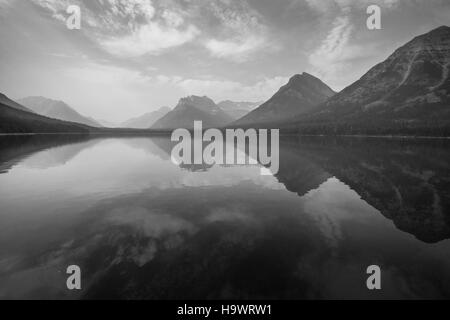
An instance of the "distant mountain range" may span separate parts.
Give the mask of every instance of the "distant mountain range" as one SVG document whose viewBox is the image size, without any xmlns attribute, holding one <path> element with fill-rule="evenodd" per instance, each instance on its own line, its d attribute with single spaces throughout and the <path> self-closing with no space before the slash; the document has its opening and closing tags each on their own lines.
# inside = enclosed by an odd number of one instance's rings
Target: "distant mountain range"
<svg viewBox="0 0 450 320">
<path fill-rule="evenodd" d="M 82 124 L 74 123 L 50 118 L 33 113 L 26 108 L 3 95 L 1 95 L 0 108 L 0 133 L 89 133 L 91 128 Z"/>
<path fill-rule="evenodd" d="M 102 127 L 106 129 L 111 128 L 117 132 L 129 129 L 157 129 L 168 130 L 181 127 L 192 128 L 195 120 L 202 121 L 205 127 L 222 127 L 231 122 L 239 115 L 247 112 L 258 105 L 258 103 L 225 101 L 221 103 L 223 109 L 218 106 L 210 98 L 193 96 L 181 99 L 177 106 L 174 110 L 164 107 L 118 124 L 105 121 L 96 120 L 82 115 L 63 102 L 41 97 L 30 97 L 18 100 L 22 103 L 15 102 L 4 95 L 0 93 L 1 115 L 2 125 L 0 129 L 0 133 L 41 133 L 64 132 L 64 128 L 68 128 L 69 132 L 92 132 L 96 128 Z M 54 123 L 54 130 L 51 128 Z M 23 126 L 19 125 L 23 121 Z"/>
<path fill-rule="evenodd" d="M 171 130 L 177 128 L 192 128 L 195 120 L 203 121 L 203 127 L 266 127 L 279 128 L 283 131 L 304 134 L 393 134 L 450 136 L 450 27 L 442 26 L 412 40 L 397 50 L 383 62 L 373 67 L 360 79 L 337 94 L 319 79 L 307 73 L 295 75 L 271 98 L 263 104 L 258 103 L 223 101 L 217 105 L 208 97 L 193 96 L 182 98 L 173 110 L 164 108 L 127 121 L 119 126 L 131 128 Z M 24 98 L 17 103 L 0 94 L 1 132 L 62 132 L 66 127 L 70 132 L 87 130 L 87 128 L 103 126 L 97 121 L 80 114 L 63 102 L 37 97 Z"/>
<path fill-rule="evenodd" d="M 116 123 L 109 121 L 101 119 L 93 119 L 97 122 L 103 127 L 106 128 L 115 128 L 120 127 L 120 125 Z"/>
<path fill-rule="evenodd" d="M 34 113 L 31 110 L 8 98 L 6 95 L 0 93 L 0 104 L 2 104 L 19 110 Z"/>
<path fill-rule="evenodd" d="M 275 95 L 256 109 L 237 121 L 233 123 L 233 126 L 260 124 L 271 123 L 289 119 L 296 116 L 312 111 L 318 105 L 324 102 L 336 93 L 319 79 L 307 73 L 293 76 L 285 86 L 281 87 Z"/>
<path fill-rule="evenodd" d="M 120 123 L 113 123 L 101 120 L 97 120 L 102 126 L 110 128 L 123 128 L 146 129 L 150 128 L 159 120 L 169 113 L 172 109 L 168 107 L 162 107 L 155 111 L 146 113 L 138 117 L 136 117 Z M 228 100 L 218 103 L 217 106 L 223 111 L 234 120 L 236 120 L 242 117 L 250 112 L 261 104 L 263 102 L 236 102 Z M 222 112 L 218 114 L 223 115 Z"/>
<path fill-rule="evenodd" d="M 233 118 L 226 113 L 219 107 L 209 97 L 189 96 L 191 97 L 182 98 L 174 109 L 159 120 L 152 126 L 152 129 L 168 129 L 183 128 L 192 129 L 195 121 L 203 121 L 203 128 L 222 127 L 233 121 Z"/>
<path fill-rule="evenodd" d="M 236 102 L 228 100 L 220 102 L 217 105 L 234 120 L 237 120 L 243 117 L 252 111 L 263 103 L 264 102 Z"/>
<path fill-rule="evenodd" d="M 172 110 L 168 107 L 161 107 L 161 108 L 155 111 L 143 114 L 142 116 L 130 119 L 120 124 L 119 127 L 128 128 L 144 129 L 148 129 L 151 127 L 159 120 L 171 111 Z"/>
<path fill-rule="evenodd" d="M 450 27 L 443 26 L 415 38 L 397 50 L 383 62 L 370 69 L 363 77 L 310 112 L 302 115 L 284 125 L 304 133 L 364 133 L 369 134 L 378 133 L 382 134 L 399 133 L 412 134 L 417 133 L 443 135 L 450 135 L 450 80 L 449 76 L 450 60 Z"/>
<path fill-rule="evenodd" d="M 45 116 L 51 118 L 56 119 L 83 124 L 94 127 L 101 127 L 103 126 L 93 119 L 82 115 L 76 111 L 64 102 L 50 99 L 43 97 L 29 97 L 22 99 L 18 100 L 19 103 L 25 106 L 37 114 Z"/>
</svg>

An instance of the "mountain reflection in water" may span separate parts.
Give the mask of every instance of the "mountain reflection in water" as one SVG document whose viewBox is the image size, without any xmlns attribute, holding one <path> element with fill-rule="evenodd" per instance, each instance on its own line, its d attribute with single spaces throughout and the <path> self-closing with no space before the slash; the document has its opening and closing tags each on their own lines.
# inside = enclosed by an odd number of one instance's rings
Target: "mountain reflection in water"
<svg viewBox="0 0 450 320">
<path fill-rule="evenodd" d="M 282 137 L 280 143 L 280 170 L 275 176 L 260 176 L 260 166 L 175 166 L 169 158 L 173 143 L 162 137 L 95 138 L 75 136 L 58 136 L 0 137 L 0 295 L 0 299 L 31 298 L 93 299 L 104 298 L 171 299 L 176 298 L 205 299 L 226 298 L 320 299 L 333 298 L 450 298 L 450 199 L 449 142 L 443 140 L 301 137 Z M 66 266 L 77 263 L 82 269 L 83 290 L 76 292 L 66 290 Z M 373 264 L 380 265 L 382 272 L 382 291 L 369 291 L 366 287 L 366 267 Z"/>
</svg>

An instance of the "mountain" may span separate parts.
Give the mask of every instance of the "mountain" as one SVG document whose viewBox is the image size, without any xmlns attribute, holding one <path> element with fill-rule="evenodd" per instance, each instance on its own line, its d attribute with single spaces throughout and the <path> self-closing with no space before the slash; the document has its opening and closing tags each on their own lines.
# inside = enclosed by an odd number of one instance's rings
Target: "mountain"
<svg viewBox="0 0 450 320">
<path fill-rule="evenodd" d="M 417 37 L 398 49 L 384 61 L 372 68 L 360 79 L 318 107 L 315 112 L 306 115 L 300 116 L 291 123 L 302 131 L 309 132 L 316 130 L 322 132 L 328 130 L 338 133 L 366 133 L 413 132 L 417 130 L 425 134 L 429 131 L 449 130 L 450 122 L 450 80 L 449 76 L 450 60 L 450 27 L 444 26 Z"/>
<path fill-rule="evenodd" d="M 322 103 L 336 93 L 319 79 L 307 73 L 304 73 L 293 76 L 286 85 L 281 88 L 274 96 L 255 110 L 251 112 L 247 115 L 233 123 L 233 125 L 243 125 L 271 123 L 291 118 L 294 116 L 306 113 L 312 110 L 318 105 Z"/>
<path fill-rule="evenodd" d="M 152 126 L 152 129 L 166 129 L 185 128 L 192 129 L 195 121 L 203 121 L 203 128 L 222 127 L 234 120 L 220 108 L 208 97 L 190 96 L 191 97 L 182 98 L 174 109 L 159 120 Z"/>
<path fill-rule="evenodd" d="M 29 112 L 33 112 L 33 111 L 10 99 L 5 95 L 0 93 L 0 103 L 9 107 L 24 111 Z"/>
<path fill-rule="evenodd" d="M 17 100 L 22 104 L 36 113 L 47 117 L 66 121 L 79 123 L 95 127 L 102 127 L 99 123 L 92 119 L 84 116 L 80 114 L 72 108 L 65 103 L 61 101 L 57 101 L 42 97 L 28 97 L 23 99 Z"/>
<path fill-rule="evenodd" d="M 234 120 L 240 119 L 246 115 L 257 107 L 263 103 L 261 102 L 236 102 L 228 100 L 218 103 L 217 105 Z"/>
<path fill-rule="evenodd" d="M 17 109 L 4 104 L 0 102 L 0 133 L 89 133 L 93 128 L 81 124 L 68 122 L 49 118 L 33 113 Z"/>
<path fill-rule="evenodd" d="M 107 128 L 115 128 L 120 127 L 120 124 L 119 124 L 109 121 L 101 119 L 91 119 L 94 121 L 100 124 L 102 127 Z"/>
<path fill-rule="evenodd" d="M 151 127 L 160 119 L 171 111 L 172 110 L 168 107 L 161 107 L 161 108 L 155 111 L 147 113 L 139 117 L 133 118 L 126 121 L 121 124 L 120 127 L 129 128 L 143 129 L 147 129 Z"/>
<path fill-rule="evenodd" d="M 92 117 L 87 117 L 87 119 L 93 123 L 97 124 L 94 126 L 97 127 L 105 127 L 105 125 L 101 123 L 102 122 Z"/>
</svg>

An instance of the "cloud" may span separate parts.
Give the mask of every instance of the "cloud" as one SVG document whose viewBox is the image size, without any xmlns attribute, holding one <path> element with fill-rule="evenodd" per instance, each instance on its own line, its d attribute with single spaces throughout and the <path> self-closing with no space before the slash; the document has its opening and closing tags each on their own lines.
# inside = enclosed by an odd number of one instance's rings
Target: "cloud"
<svg viewBox="0 0 450 320">
<path fill-rule="evenodd" d="M 4 8 L 5 7 L 10 6 L 14 0 L 0 0 L 0 7 Z"/>
<path fill-rule="evenodd" d="M 8 12 L 7 12 L 10 7 L 15 0 L 0 0 L 0 17 L 5 16 L 6 16 Z"/>
<path fill-rule="evenodd" d="M 352 41 L 358 34 L 356 33 L 362 29 L 355 27 L 355 19 L 360 18 L 360 14 L 365 14 L 367 6 L 374 4 L 378 5 L 386 9 L 392 9 L 397 7 L 399 0 L 326 0 L 322 1 L 304 0 L 312 10 L 318 13 L 322 18 L 323 25 L 327 25 L 331 20 L 331 28 L 316 48 L 312 50 L 308 57 L 311 72 L 316 74 L 323 80 L 338 89 L 342 88 L 344 83 L 348 83 L 354 81 L 355 74 L 352 75 L 344 70 L 354 70 L 353 65 L 356 59 L 367 58 L 373 56 L 375 51 L 374 44 L 370 43 L 364 43 Z"/>
<path fill-rule="evenodd" d="M 247 61 L 253 53 L 268 46 L 267 33 L 267 29 L 261 22 L 261 16 L 244 2 L 216 1 L 211 4 L 210 10 L 213 16 L 220 22 L 221 28 L 220 33 L 204 42 L 204 46 L 208 49 L 212 56 L 220 58 L 224 58 L 239 62 Z"/>
<path fill-rule="evenodd" d="M 314 10 L 321 13 L 327 13 L 334 12 L 334 10 L 348 11 L 354 8 L 359 8 L 357 9 L 365 8 L 370 5 L 378 5 L 384 8 L 394 8 L 399 4 L 400 0 L 323 0 L 319 1 L 315 0 L 304 0 L 309 7 Z"/>
<path fill-rule="evenodd" d="M 111 54 L 123 57 L 134 57 L 149 54 L 157 55 L 167 49 L 181 46 L 195 39 L 200 33 L 199 29 L 195 26 L 186 22 L 181 13 L 165 8 L 156 9 L 150 0 L 136 0 L 128 1 L 115 1 L 111 9 L 116 16 L 121 17 L 128 20 L 129 28 L 123 36 L 111 35 L 99 38 L 101 46 Z M 145 23 L 139 23 L 143 19 Z M 124 25 L 120 22 L 119 26 Z"/>
<path fill-rule="evenodd" d="M 308 60 L 314 71 L 320 77 L 326 80 L 338 76 L 338 73 L 342 71 L 345 63 L 348 59 L 351 59 L 351 55 L 356 53 L 359 50 L 353 51 L 349 50 L 348 45 L 354 27 L 350 24 L 349 17 L 337 17 L 333 24 L 333 27 L 317 49 L 311 53 Z"/>
<path fill-rule="evenodd" d="M 47 11 L 52 18 L 64 23 L 69 15 L 65 12 L 69 5 L 80 5 L 82 14 L 82 33 L 111 55 L 121 57 L 136 57 L 148 54 L 159 55 L 163 54 L 167 49 L 176 48 L 188 43 L 194 42 L 202 48 L 206 48 L 212 57 L 228 59 L 239 62 L 248 60 L 252 54 L 264 48 L 269 47 L 268 42 L 267 29 L 261 21 L 262 17 L 244 1 L 238 2 L 225 0 L 207 1 L 198 0 L 184 4 L 178 1 L 128 0 L 100 0 L 92 2 L 85 0 L 32 0 L 34 4 Z"/>
<path fill-rule="evenodd" d="M 82 32 L 110 54 L 121 57 L 134 57 L 146 54 L 160 54 L 167 49 L 180 46 L 193 40 L 200 32 L 198 28 L 192 24 L 186 22 L 181 13 L 164 7 L 155 7 L 151 0 L 102 0 L 88 6 L 86 1 L 54 0 L 33 0 L 35 4 L 49 12 L 54 19 L 64 21 L 67 17 L 66 8 L 72 4 L 77 4 L 82 8 Z"/>
<path fill-rule="evenodd" d="M 249 36 L 251 37 L 243 38 L 231 39 L 222 41 L 214 39 L 209 40 L 205 44 L 206 48 L 210 51 L 213 56 L 221 58 L 228 58 L 235 61 L 240 62 L 247 60 L 250 56 L 250 54 L 263 47 L 265 44 L 265 40 L 263 37 L 255 36 Z"/>
<path fill-rule="evenodd" d="M 183 232 L 187 232 L 191 233 L 195 231 L 196 228 L 189 222 L 181 218 L 164 213 L 163 212 L 153 211 L 143 207 L 132 206 L 130 207 L 123 207 L 111 210 L 107 218 L 108 222 L 120 225 L 127 225 L 136 229 L 147 237 L 154 238 L 161 238 L 166 235 Z"/>
<path fill-rule="evenodd" d="M 151 23 L 141 27 L 131 34 L 121 38 L 113 38 L 105 40 L 101 40 L 102 47 L 114 55 L 125 57 L 134 57 L 146 54 L 159 54 L 165 49 L 181 46 L 182 45 L 193 40 L 200 32 L 196 27 L 190 26 L 184 30 L 179 30 L 169 27 L 165 27 L 157 23 Z"/>
</svg>

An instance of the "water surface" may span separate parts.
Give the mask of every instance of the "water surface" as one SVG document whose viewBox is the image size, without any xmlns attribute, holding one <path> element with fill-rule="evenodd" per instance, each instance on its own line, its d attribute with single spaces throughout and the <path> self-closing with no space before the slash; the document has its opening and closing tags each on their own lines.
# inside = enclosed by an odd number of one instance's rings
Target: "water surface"
<svg viewBox="0 0 450 320">
<path fill-rule="evenodd" d="M 427 298 L 450 298 L 450 192 L 449 143 L 444 141 L 346 138 L 283 138 L 280 142 L 280 170 L 276 175 L 262 176 L 259 165 L 232 166 L 176 165 L 169 160 L 172 144 L 168 138 L 130 137 L 93 138 L 78 136 L 36 137 L 0 137 L 0 298 L 13 299 L 94 299 L 103 298 L 126 299 L 244 299 Z M 66 267 L 74 263 L 82 268 L 82 290 L 75 292 L 66 290 Z M 368 291 L 366 285 L 366 268 L 374 263 L 382 269 L 382 291 Z"/>
</svg>

